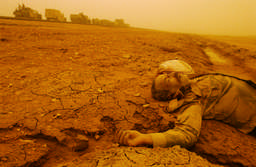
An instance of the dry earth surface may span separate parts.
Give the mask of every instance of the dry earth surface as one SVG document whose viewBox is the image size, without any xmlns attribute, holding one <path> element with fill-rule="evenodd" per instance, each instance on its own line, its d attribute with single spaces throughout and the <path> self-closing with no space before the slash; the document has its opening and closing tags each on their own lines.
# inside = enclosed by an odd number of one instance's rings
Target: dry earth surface
<svg viewBox="0 0 256 167">
<path fill-rule="evenodd" d="M 57 166 L 61 167 L 68 166 L 255 166 L 256 141 L 255 137 L 243 134 L 228 125 L 213 120 L 203 121 L 202 131 L 198 143 L 189 150 L 176 146 L 168 148 L 119 147 L 114 141 L 114 133 L 117 128 L 134 129 L 144 133 L 159 132 L 172 128 L 173 122 L 173 117 L 163 112 L 162 106 L 168 105 L 164 102 L 158 102 L 151 98 L 150 89 L 152 80 L 159 64 L 164 61 L 177 58 L 188 62 L 197 73 L 220 72 L 256 81 L 256 38 L 215 37 L 173 33 L 130 28 L 115 28 L 63 23 L 55 23 L 28 21 L 0 19 L 0 76 L 0 166 L 40 166 L 44 167 Z"/>
</svg>

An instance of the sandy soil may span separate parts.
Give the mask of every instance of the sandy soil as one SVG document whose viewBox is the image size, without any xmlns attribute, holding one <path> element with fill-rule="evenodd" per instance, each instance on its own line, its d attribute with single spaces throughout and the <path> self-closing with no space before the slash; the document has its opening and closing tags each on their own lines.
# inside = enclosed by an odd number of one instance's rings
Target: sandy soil
<svg viewBox="0 0 256 167">
<path fill-rule="evenodd" d="M 220 165 L 229 166 L 255 166 L 256 141 L 255 137 L 243 134 L 228 125 L 215 121 L 204 121 L 201 134 L 197 144 L 189 150 L 177 146 L 170 148 L 140 148 L 120 147 L 114 142 L 114 133 L 117 128 L 135 129 L 144 133 L 159 132 L 172 128 L 173 122 L 173 117 L 163 112 L 162 108 L 166 103 L 153 100 L 150 93 L 151 83 L 160 62 L 176 58 L 183 60 L 189 63 L 197 73 L 220 72 L 256 81 L 256 51 L 252 48 L 256 46 L 256 38 L 249 38 L 245 40 L 234 38 L 179 34 L 139 29 L 128 29 L 69 24 L 0 19 L 0 69 L 1 73 L 0 90 L 0 166 L 121 166 L 216 166 Z"/>
</svg>

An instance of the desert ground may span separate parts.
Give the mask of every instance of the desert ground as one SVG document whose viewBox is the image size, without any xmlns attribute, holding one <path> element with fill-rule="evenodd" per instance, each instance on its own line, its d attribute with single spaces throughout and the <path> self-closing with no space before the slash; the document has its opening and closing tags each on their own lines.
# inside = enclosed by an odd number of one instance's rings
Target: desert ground
<svg viewBox="0 0 256 167">
<path fill-rule="evenodd" d="M 144 29 L 104 27 L 88 25 L 0 19 L 0 69 L 1 73 L 0 90 L 0 166 L 10 167 L 17 166 L 68 167 L 75 166 L 128 166 L 256 166 L 256 137 L 243 134 L 229 125 L 213 120 L 204 120 L 201 133 L 197 143 L 192 149 L 187 149 L 176 146 L 169 148 L 161 148 L 131 147 L 119 146 L 115 141 L 114 134 L 117 128 L 128 129 L 135 129 L 143 133 L 160 132 L 173 128 L 173 116 L 164 112 L 163 108 L 167 103 L 154 100 L 151 96 L 151 84 L 160 63 L 167 60 L 174 59 L 184 60 L 191 65 L 196 73 L 206 73 L 217 72 L 235 76 L 245 79 L 256 81 L 256 37 L 233 37 L 209 36 L 164 32 Z"/>
</svg>

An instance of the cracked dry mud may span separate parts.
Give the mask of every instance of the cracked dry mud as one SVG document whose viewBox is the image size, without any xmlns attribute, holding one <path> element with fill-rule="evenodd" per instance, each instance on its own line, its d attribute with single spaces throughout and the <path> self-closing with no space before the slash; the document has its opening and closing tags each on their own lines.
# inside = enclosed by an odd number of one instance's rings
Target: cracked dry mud
<svg viewBox="0 0 256 167">
<path fill-rule="evenodd" d="M 189 150 L 176 146 L 169 148 L 144 148 L 118 147 L 114 141 L 114 133 L 117 128 L 134 129 L 144 133 L 161 132 L 173 127 L 173 116 L 165 113 L 162 108 L 166 103 L 153 100 L 150 93 L 150 87 L 159 63 L 171 59 L 177 58 L 188 62 L 197 73 L 220 72 L 256 81 L 255 73 L 256 51 L 252 46 L 256 46 L 256 38 L 244 38 L 242 44 L 231 38 L 179 34 L 131 28 L 127 29 L 92 26 L 63 23 L 54 23 L 0 19 L 0 67 L 1 73 L 0 90 L 0 166 L 102 166 L 244 166 L 254 166 L 256 145 L 255 137 L 243 134 L 228 125 L 215 121 L 203 121 L 202 130 L 199 140 L 195 146 Z"/>
</svg>

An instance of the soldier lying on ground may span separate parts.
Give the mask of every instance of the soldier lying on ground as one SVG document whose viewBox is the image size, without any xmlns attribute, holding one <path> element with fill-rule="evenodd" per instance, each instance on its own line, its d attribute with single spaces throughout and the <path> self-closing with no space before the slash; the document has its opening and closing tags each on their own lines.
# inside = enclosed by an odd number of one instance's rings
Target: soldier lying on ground
<svg viewBox="0 0 256 167">
<path fill-rule="evenodd" d="M 152 84 L 152 95 L 154 99 L 162 101 L 170 101 L 166 110 L 171 113 L 173 112 L 178 113 L 177 121 L 175 124 L 175 128 L 162 133 L 157 133 L 143 134 L 134 130 L 119 130 L 116 137 L 119 144 L 131 146 L 137 146 L 146 145 L 156 147 L 167 147 L 175 145 L 180 145 L 187 148 L 194 145 L 198 138 L 200 133 L 202 119 L 212 119 L 222 121 L 231 125 L 246 134 L 256 132 L 256 89 L 255 84 L 238 78 L 219 74 L 208 74 L 189 79 L 187 75 L 179 72 L 159 73 Z"/>
</svg>

